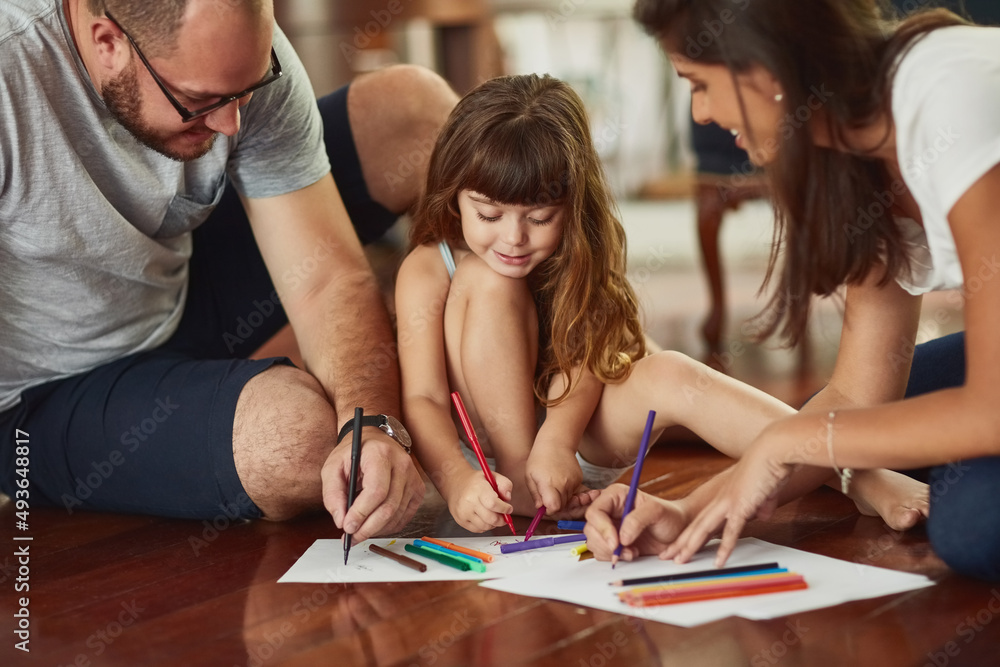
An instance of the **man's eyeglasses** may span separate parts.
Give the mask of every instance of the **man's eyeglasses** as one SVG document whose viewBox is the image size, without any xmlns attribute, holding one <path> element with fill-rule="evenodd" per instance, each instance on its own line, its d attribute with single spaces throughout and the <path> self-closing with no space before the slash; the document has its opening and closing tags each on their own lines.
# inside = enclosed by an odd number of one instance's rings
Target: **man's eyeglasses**
<svg viewBox="0 0 1000 667">
<path fill-rule="evenodd" d="M 189 110 L 176 99 L 156 73 L 132 37 L 109 12 L 105 11 L 107 18 L 118 27 L 126 37 L 155 82 L 168 100 L 180 115 L 184 122 L 189 122 L 228 105 L 275 81 L 281 77 L 283 73 L 280 63 L 272 46 L 270 55 L 271 59 L 271 71 L 263 80 L 247 89 L 240 92 L 222 97 L 217 101 L 211 104 L 193 111 Z"/>
</svg>

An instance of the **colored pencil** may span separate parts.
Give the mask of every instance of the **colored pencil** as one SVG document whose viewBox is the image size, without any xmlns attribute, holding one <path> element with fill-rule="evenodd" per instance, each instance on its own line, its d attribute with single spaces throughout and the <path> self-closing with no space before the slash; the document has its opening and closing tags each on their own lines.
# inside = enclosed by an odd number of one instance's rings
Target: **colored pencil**
<svg viewBox="0 0 1000 667">
<path fill-rule="evenodd" d="M 543 505 L 537 511 L 525 534 L 525 541 L 529 540 L 534 533 L 538 525 L 545 514 L 547 508 Z"/>
<path fill-rule="evenodd" d="M 418 539 L 414 539 L 413 545 L 434 550 L 456 558 L 467 560 L 471 563 L 483 564 L 482 560 L 474 556 L 455 551 L 443 546 L 428 542 Z"/>
<path fill-rule="evenodd" d="M 647 419 L 641 443 L 622 514 L 621 519 L 623 522 L 627 515 L 631 512 L 634 506 L 637 491 L 642 468 L 648 448 L 653 424 L 656 412 L 650 409 Z M 619 543 L 612 556 L 612 569 L 614 568 L 622 552 L 622 545 Z"/>
<path fill-rule="evenodd" d="M 683 586 L 719 586 L 755 578 L 779 575 L 783 576 L 788 574 L 787 568 L 776 568 L 774 569 L 760 570 L 756 571 L 705 578 L 683 580 L 670 583 L 655 584 L 633 588 L 631 592 L 663 589 L 663 587 L 668 586 L 679 588 Z"/>
<path fill-rule="evenodd" d="M 688 596 L 658 599 L 646 599 L 626 602 L 631 606 L 638 607 L 659 606 L 682 603 L 712 600 L 735 597 L 758 595 L 806 589 L 808 585 L 803 580 L 802 582 L 776 585 L 762 588 L 733 591 L 719 591 Z"/>
<path fill-rule="evenodd" d="M 585 521 L 577 521 L 561 520 L 557 522 L 557 528 L 564 530 L 577 530 L 581 531 L 584 530 L 586 523 Z"/>
<path fill-rule="evenodd" d="M 362 428 L 363 408 L 355 407 L 354 423 L 351 456 L 351 466 L 349 478 L 349 485 L 347 510 L 349 511 L 356 497 L 356 488 L 359 471 L 359 467 L 361 452 L 361 434 Z M 352 539 L 352 534 L 347 534 L 344 543 L 344 564 L 347 565 Z"/>
<path fill-rule="evenodd" d="M 442 546 L 457 552 L 463 553 L 478 558 L 487 563 L 491 563 L 494 559 L 493 555 L 462 546 L 451 543 L 441 539 L 424 536 L 421 540 Z"/>
<path fill-rule="evenodd" d="M 586 540 L 586 536 L 582 534 L 569 534 L 537 539 L 530 542 L 519 542 L 501 545 L 501 552 L 505 554 L 527 550 L 552 546 L 565 543 L 584 541 Z"/>
<path fill-rule="evenodd" d="M 460 395 L 457 391 L 450 394 L 471 445 L 475 453 L 485 477 L 500 498 L 500 494 L 496 481 L 488 464 L 484 453 L 479 442 L 470 419 Z M 503 516 L 506 523 L 513 534 L 517 534 L 509 514 L 504 514 Z"/>
<path fill-rule="evenodd" d="M 372 543 L 369 548 L 372 552 L 395 561 L 400 564 L 420 572 L 426 572 L 427 566 L 425 564 Z"/>
<path fill-rule="evenodd" d="M 751 586 L 755 586 L 770 582 L 775 584 L 802 579 L 801 575 L 784 571 L 755 575 L 735 575 L 730 578 L 703 580 L 696 580 L 672 584 L 643 587 L 620 592 L 618 594 L 621 599 L 632 596 L 663 594 L 679 594 L 699 591 L 722 590 L 732 589 L 736 590 Z"/>
<path fill-rule="evenodd" d="M 764 570 L 772 570 L 779 567 L 777 562 L 703 570 L 674 574 L 632 578 L 610 582 L 609 585 L 616 586 L 628 586 L 655 583 L 667 583 L 680 580 L 715 577 L 722 577 L 726 575 Z"/>
<path fill-rule="evenodd" d="M 473 569 L 472 565 L 469 561 L 452 557 L 445 554 L 421 547 L 415 546 L 411 544 L 405 544 L 404 549 L 409 552 L 422 556 L 459 570 L 466 571 Z"/>
</svg>

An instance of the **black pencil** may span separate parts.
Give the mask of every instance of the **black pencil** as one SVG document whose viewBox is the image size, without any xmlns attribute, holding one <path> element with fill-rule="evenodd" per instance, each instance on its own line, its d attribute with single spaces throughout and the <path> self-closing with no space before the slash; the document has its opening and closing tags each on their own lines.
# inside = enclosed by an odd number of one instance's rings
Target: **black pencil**
<svg viewBox="0 0 1000 667">
<path fill-rule="evenodd" d="M 357 480 L 359 469 L 361 446 L 361 434 L 362 428 L 363 408 L 357 407 L 355 409 L 350 472 L 347 510 L 349 511 L 356 497 Z M 351 547 L 352 535 L 347 533 L 344 544 L 344 564 L 347 565 L 349 552 Z"/>
<path fill-rule="evenodd" d="M 624 586 L 654 583 L 667 583 L 675 581 L 707 577 L 711 577 L 750 572 L 760 570 L 767 570 L 780 568 L 777 562 L 768 563 L 697 571 L 670 575 L 663 575 L 626 579 L 610 582 L 609 585 L 616 586 Z"/>
</svg>

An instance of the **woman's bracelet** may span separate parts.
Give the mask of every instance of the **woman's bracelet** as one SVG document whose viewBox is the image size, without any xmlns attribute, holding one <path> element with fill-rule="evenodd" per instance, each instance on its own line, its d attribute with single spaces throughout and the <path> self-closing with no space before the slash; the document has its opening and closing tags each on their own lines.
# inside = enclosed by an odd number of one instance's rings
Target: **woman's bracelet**
<svg viewBox="0 0 1000 667">
<path fill-rule="evenodd" d="M 836 463 L 834 455 L 834 423 L 836 415 L 835 410 L 828 413 L 827 434 L 827 445 L 829 456 L 833 469 L 841 481 L 841 485 L 842 493 L 846 495 L 853 475 L 853 470 L 850 468 L 839 469 Z"/>
</svg>

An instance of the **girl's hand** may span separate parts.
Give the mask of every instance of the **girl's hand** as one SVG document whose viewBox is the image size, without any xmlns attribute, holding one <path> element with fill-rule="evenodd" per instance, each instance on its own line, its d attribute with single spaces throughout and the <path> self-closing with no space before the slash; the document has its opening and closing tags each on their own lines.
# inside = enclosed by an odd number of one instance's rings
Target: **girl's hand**
<svg viewBox="0 0 1000 667">
<path fill-rule="evenodd" d="M 712 500 L 708 502 L 676 540 L 660 557 L 672 558 L 679 563 L 686 563 L 703 546 L 710 536 L 724 526 L 721 543 L 718 548 L 715 563 L 716 567 L 721 567 L 731 554 L 747 521 L 754 518 L 767 519 L 777 507 L 777 494 L 793 471 L 793 466 L 784 463 L 760 444 L 750 446 L 737 464 L 727 471 L 728 481 Z"/>
<path fill-rule="evenodd" d="M 449 511 L 458 524 L 469 531 L 480 533 L 505 524 L 503 515 L 512 513 L 513 508 L 510 502 L 513 485 L 510 479 L 498 473 L 493 473 L 501 496 L 496 492 L 480 470 L 462 471 L 463 479 L 457 481 L 447 499 Z"/>
<path fill-rule="evenodd" d="M 525 471 L 525 479 L 536 509 L 545 505 L 547 515 L 554 515 L 570 505 L 582 483 L 582 472 L 574 452 L 561 448 L 539 446 L 536 441 L 527 460 Z"/>
<path fill-rule="evenodd" d="M 585 532 L 588 546 L 598 560 L 609 560 L 619 544 L 623 545 L 621 556 L 624 560 L 632 560 L 638 556 L 658 554 L 663 558 L 666 549 L 671 545 L 687 524 L 687 518 L 681 504 L 660 499 L 640 491 L 636 495 L 634 508 L 618 526 L 628 492 L 628 485 L 616 484 L 604 489 L 587 511 Z"/>
</svg>

